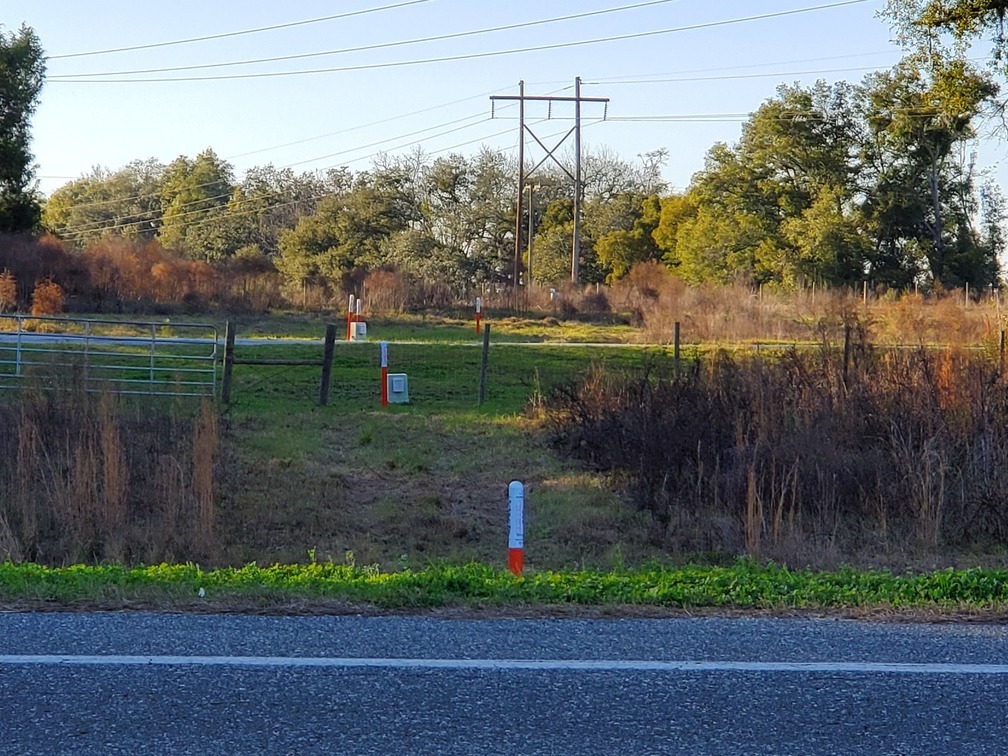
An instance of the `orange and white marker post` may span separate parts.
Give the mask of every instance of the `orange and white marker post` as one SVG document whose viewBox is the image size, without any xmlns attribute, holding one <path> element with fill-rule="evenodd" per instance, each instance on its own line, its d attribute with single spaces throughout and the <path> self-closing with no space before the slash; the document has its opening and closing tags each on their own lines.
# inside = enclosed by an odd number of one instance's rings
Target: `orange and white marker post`
<svg viewBox="0 0 1008 756">
<path fill-rule="evenodd" d="M 356 301 L 356 314 L 354 322 L 359 324 L 361 321 L 362 301 L 359 297 Z"/>
<path fill-rule="evenodd" d="M 523 566 L 524 526 L 524 485 L 518 481 L 512 481 L 509 485 L 509 546 L 508 565 L 511 572 L 517 576 L 522 574 Z"/>
<path fill-rule="evenodd" d="M 388 406 L 388 363 L 387 342 L 383 341 L 380 343 L 381 357 L 381 404 L 384 408 Z"/>
<path fill-rule="evenodd" d="M 476 333 L 478 336 L 481 332 L 481 298 L 476 296 L 475 307 L 475 323 Z"/>
<path fill-rule="evenodd" d="M 347 319 L 346 336 L 347 341 L 351 341 L 352 326 L 354 309 L 355 297 L 353 294 L 349 294 L 349 299 Z"/>
</svg>

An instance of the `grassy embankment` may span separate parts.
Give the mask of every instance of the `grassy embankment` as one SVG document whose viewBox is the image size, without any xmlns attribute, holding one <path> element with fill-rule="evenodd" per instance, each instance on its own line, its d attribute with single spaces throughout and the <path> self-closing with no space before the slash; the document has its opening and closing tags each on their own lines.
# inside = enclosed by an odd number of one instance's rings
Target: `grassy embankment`
<svg viewBox="0 0 1008 756">
<path fill-rule="evenodd" d="M 704 557 L 696 554 L 666 555 L 651 537 L 649 518 L 626 503 L 608 479 L 555 456 L 526 412 L 530 398 L 583 373 L 595 362 L 626 367 L 668 350 L 652 348 L 605 349 L 495 344 L 491 352 L 486 404 L 475 406 L 480 353 L 470 322 L 370 324 L 372 344 L 338 344 L 330 406 L 316 407 L 317 368 L 239 367 L 232 401 L 221 428 L 213 530 L 186 543 L 142 542 L 128 551 L 131 563 L 197 562 L 214 569 L 204 572 L 195 566 L 46 568 L 32 564 L 6 564 L 0 571 L 0 594 L 6 603 L 244 607 L 335 601 L 386 607 L 575 605 L 743 608 L 846 608 L 878 606 L 992 610 L 1004 605 L 1008 574 L 998 571 L 946 571 L 903 577 L 873 571 L 804 572 L 732 561 L 731 555 L 707 555 L 728 567 L 644 567 Z M 514 477 L 529 484 L 526 561 L 529 576 L 518 580 L 489 566 L 504 563 L 506 532 L 506 485 Z M 514 321 L 493 323 L 495 340 L 632 341 L 625 327 L 602 329 Z M 375 339 L 420 342 L 393 346 L 390 370 L 410 374 L 411 404 L 383 409 L 378 404 L 378 352 Z M 316 356 L 318 345 L 256 347 L 256 356 Z M 43 554 L 41 561 L 56 565 L 88 560 L 88 554 Z M 270 329 L 278 336 L 319 336 L 310 325 Z M 243 323 L 238 335 L 252 335 L 256 327 Z"/>
</svg>

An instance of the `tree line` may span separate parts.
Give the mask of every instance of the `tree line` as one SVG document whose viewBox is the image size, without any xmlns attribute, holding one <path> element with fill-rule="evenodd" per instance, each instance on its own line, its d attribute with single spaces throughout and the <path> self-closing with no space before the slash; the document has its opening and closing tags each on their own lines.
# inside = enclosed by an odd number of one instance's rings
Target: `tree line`
<svg viewBox="0 0 1008 756">
<path fill-rule="evenodd" d="M 978 175 L 971 152 L 977 121 L 998 88 L 980 76 L 949 95 L 908 63 L 869 76 L 860 84 L 784 85 L 747 120 L 737 143 L 713 145 L 703 167 L 683 193 L 668 192 L 659 177 L 664 153 L 657 150 L 632 163 L 602 149 L 585 158 L 584 231 L 581 252 L 582 283 L 617 281 L 637 263 L 658 259 L 689 283 L 742 281 L 788 288 L 816 282 L 829 287 L 870 283 L 893 288 L 924 285 L 987 287 L 999 281 L 998 255 L 1003 251 L 1004 201 L 996 185 Z M 388 266 L 420 279 L 448 282 L 461 294 L 483 284 L 508 286 L 514 277 L 514 233 L 521 233 L 522 268 L 529 267 L 527 233 L 533 234 L 531 270 L 519 271 L 520 281 L 554 285 L 568 276 L 573 232 L 573 186 L 563 173 L 543 173 L 532 180 L 532 201 L 516 224 L 516 164 L 509 154 L 485 148 L 475 156 L 383 156 L 357 175 L 344 168 L 318 175 L 264 165 L 235 180 L 232 166 L 208 149 L 194 158 L 180 157 L 168 165 L 140 160 L 114 172 L 99 169 L 56 190 L 44 205 L 41 225 L 52 234 L 83 247 L 110 236 L 157 242 L 192 259 L 213 263 L 235 258 L 275 267 L 291 288 L 319 282 L 342 289 L 362 272 Z"/>
</svg>

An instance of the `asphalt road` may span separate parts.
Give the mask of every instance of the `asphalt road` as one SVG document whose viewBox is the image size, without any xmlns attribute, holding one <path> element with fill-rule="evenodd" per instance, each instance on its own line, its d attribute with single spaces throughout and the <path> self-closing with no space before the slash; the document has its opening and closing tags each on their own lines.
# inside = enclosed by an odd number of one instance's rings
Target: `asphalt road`
<svg viewBox="0 0 1008 756">
<path fill-rule="evenodd" d="M 449 620 L 428 618 L 191 616 L 142 613 L 44 614 L 0 613 L 0 752 L 14 754 L 106 753 L 237 754 L 1002 754 L 1008 752 L 1008 628 L 990 625 L 887 625 L 838 620 L 708 619 L 624 620 Z"/>
</svg>

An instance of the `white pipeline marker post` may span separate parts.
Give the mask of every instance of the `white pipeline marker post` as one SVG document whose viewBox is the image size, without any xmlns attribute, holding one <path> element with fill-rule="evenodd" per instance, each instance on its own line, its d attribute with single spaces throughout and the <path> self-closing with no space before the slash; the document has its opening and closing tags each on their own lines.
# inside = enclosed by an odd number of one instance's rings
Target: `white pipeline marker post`
<svg viewBox="0 0 1008 756">
<path fill-rule="evenodd" d="M 362 299 L 358 298 L 356 302 L 356 315 L 355 322 L 357 323 L 361 322 Z"/>
<path fill-rule="evenodd" d="M 475 319 L 476 333 L 478 336 L 481 332 L 481 298 L 476 296 L 475 307 Z"/>
<path fill-rule="evenodd" d="M 349 298 L 346 334 L 346 340 L 349 341 L 351 340 L 352 323 L 354 310 L 355 296 L 350 293 Z"/>
<path fill-rule="evenodd" d="M 523 568 L 524 527 L 524 485 L 518 481 L 512 481 L 509 485 L 509 551 L 508 562 L 510 571 L 516 575 L 521 575 Z"/>
<path fill-rule="evenodd" d="M 383 340 L 380 344 L 381 356 L 381 403 L 383 407 L 388 407 L 388 357 L 387 342 Z"/>
</svg>

